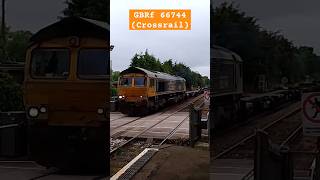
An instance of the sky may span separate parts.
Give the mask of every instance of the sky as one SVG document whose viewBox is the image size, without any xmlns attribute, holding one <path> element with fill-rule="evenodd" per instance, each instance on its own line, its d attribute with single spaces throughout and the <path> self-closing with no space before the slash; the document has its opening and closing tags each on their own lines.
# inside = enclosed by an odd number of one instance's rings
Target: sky
<svg viewBox="0 0 320 180">
<path fill-rule="evenodd" d="M 209 6 L 207 0 L 191 0 L 187 1 L 183 0 L 111 0 L 111 19 L 111 36 L 111 41 L 115 47 L 111 53 L 111 57 L 113 61 L 114 68 L 120 70 L 128 66 L 130 60 L 135 53 L 143 51 L 147 48 L 153 54 L 161 59 L 172 59 L 183 62 L 194 70 L 201 72 L 203 74 L 209 74 L 209 60 L 208 58 L 209 54 L 203 45 L 207 44 L 209 38 L 206 38 L 208 32 L 209 22 L 209 15 L 202 16 L 209 13 Z M 232 0 L 244 11 L 249 15 L 257 17 L 260 25 L 269 30 L 280 30 L 287 38 L 291 40 L 297 45 L 304 45 L 313 46 L 320 56 L 320 41 L 318 37 L 318 32 L 320 32 L 320 25 L 319 21 L 320 13 L 319 9 L 320 5 L 320 0 L 314 0 L 303 1 L 299 0 L 266 0 L 262 1 L 244 0 Z M 168 8 L 172 6 L 180 8 L 191 8 L 193 17 L 192 31 L 188 32 L 130 32 L 128 29 L 128 8 Z M 62 15 L 62 11 L 65 7 L 64 0 L 7 0 L 7 22 L 13 30 L 28 30 L 35 32 L 45 26 L 57 21 L 57 17 Z M 225 0 L 214 0 L 214 6 L 219 4 Z M 154 41 L 155 36 L 162 40 L 160 41 Z"/>
<path fill-rule="evenodd" d="M 13 30 L 28 30 L 32 32 L 36 32 L 43 27 L 53 23 L 57 21 L 57 16 L 62 16 L 62 12 L 66 5 L 64 4 L 65 0 L 6 0 L 6 6 L 7 18 L 6 16 L 7 23 L 11 28 Z"/>
<path fill-rule="evenodd" d="M 111 44 L 115 46 L 111 54 L 112 66 L 113 70 L 118 71 L 124 70 L 128 67 L 133 56 L 137 53 L 144 52 L 147 48 L 149 53 L 153 55 L 161 61 L 172 59 L 177 62 L 181 62 L 188 66 L 193 70 L 209 77 L 210 71 L 209 63 L 210 55 L 210 0 L 187 0 L 189 1 L 181 0 L 111 0 L 110 29 Z M 192 19 L 191 31 L 131 31 L 128 29 L 129 19 L 129 9 L 191 9 Z"/>
<path fill-rule="evenodd" d="M 314 47 L 316 53 L 320 56 L 320 38 L 319 40 L 320 25 L 319 21 L 320 15 L 319 6 L 320 8 L 320 0 L 310 0 L 306 1 L 296 0 L 261 0 L 257 1 L 253 0 L 214 0 L 213 3 L 215 7 L 225 1 L 229 2 L 233 2 L 239 5 L 239 8 L 247 14 L 247 15 L 256 17 L 258 19 L 258 23 L 263 27 L 268 30 L 279 31 L 296 45 L 301 46 L 301 45 L 310 46 Z"/>
</svg>

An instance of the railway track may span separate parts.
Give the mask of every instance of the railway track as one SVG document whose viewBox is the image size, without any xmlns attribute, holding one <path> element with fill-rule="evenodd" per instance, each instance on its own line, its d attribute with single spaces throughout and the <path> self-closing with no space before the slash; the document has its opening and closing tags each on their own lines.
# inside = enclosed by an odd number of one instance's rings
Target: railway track
<svg viewBox="0 0 320 180">
<path fill-rule="evenodd" d="M 128 140 L 122 143 L 118 146 L 114 148 L 110 151 L 110 154 L 112 154 L 119 150 L 121 148 L 125 146 L 136 139 L 140 136 L 144 134 L 156 126 L 163 122 L 177 113 L 182 110 L 189 106 L 191 104 L 195 102 L 201 98 L 202 98 L 202 95 L 199 96 L 195 98 L 190 102 L 185 104 L 183 104 L 177 107 L 177 109 L 173 112 L 167 115 L 163 118 L 157 121 L 152 125 L 143 130 L 144 131 L 139 132 Z M 178 130 L 176 129 L 181 126 L 182 122 L 178 124 L 179 125 L 175 127 L 174 130 Z M 160 113 L 163 114 L 165 114 L 165 112 Z M 172 135 L 172 132 L 170 132 L 170 135 Z M 186 119 L 183 120 L 183 121 L 184 122 Z M 140 117 L 139 119 L 141 119 Z M 165 139 L 167 139 L 166 137 Z"/>
<path fill-rule="evenodd" d="M 119 132 L 115 134 L 113 134 L 113 130 L 114 131 L 132 123 L 136 122 L 146 117 L 133 117 L 123 116 L 112 120 L 111 122 L 118 120 L 123 120 L 123 118 L 134 118 L 130 120 L 113 127 L 111 127 L 111 135 L 114 139 L 115 138 L 118 136 L 120 136 L 121 132 Z M 168 107 L 157 113 L 148 116 L 151 117 L 156 117 L 164 114 L 171 110 L 173 108 L 174 108 L 173 113 L 176 113 L 177 109 L 176 111 L 177 108 L 179 112 L 180 111 L 185 110 L 188 106 L 189 105 L 185 106 L 184 104 L 176 106 L 171 107 L 173 106 Z M 194 100 L 196 99 L 196 101 L 200 99 L 198 98 L 203 96 L 204 95 L 199 95 L 201 96 L 195 97 L 195 98 L 190 101 L 192 102 L 186 102 L 186 104 L 191 104 L 195 102 Z M 142 120 L 141 122 L 134 124 L 137 125 L 142 124 L 143 122 Z M 126 131 L 127 129 L 123 130 Z M 183 107 L 185 108 L 180 108 Z"/>
<path fill-rule="evenodd" d="M 269 136 L 273 143 L 277 144 L 281 146 L 286 146 L 291 147 L 290 144 L 295 143 L 302 143 L 299 141 L 297 141 L 297 137 L 302 136 L 302 128 L 299 112 L 301 112 L 301 108 L 297 108 L 293 110 L 274 120 L 259 128 L 266 132 Z M 254 142 L 255 132 L 254 132 L 233 145 L 214 156 L 213 160 L 220 159 L 253 159 L 254 153 Z M 252 179 L 254 173 L 252 168 L 242 179 Z M 295 167 L 295 173 L 299 173 L 304 172 L 302 173 L 309 174 L 300 170 L 296 171 L 297 170 Z M 310 166 L 310 161 L 309 159 L 306 166 Z M 293 155 L 297 153 L 292 152 L 290 147 L 290 151 Z M 304 162 L 306 157 L 304 155 Z"/>
<path fill-rule="evenodd" d="M 141 138 L 140 136 L 144 135 L 148 136 L 148 132 L 161 125 L 162 123 L 173 120 L 168 118 L 173 116 L 177 113 L 189 106 L 189 105 L 194 103 L 202 98 L 202 94 L 189 102 L 178 106 L 168 114 L 167 111 L 158 113 L 166 116 L 158 120 L 150 126 L 141 131 L 122 143 L 121 143 L 110 151 L 111 157 L 111 173 L 112 175 L 116 174 L 119 170 L 125 166 L 133 159 L 145 149 L 148 148 L 152 148 L 159 149 L 163 148 L 163 146 L 177 131 L 177 130 L 190 118 L 186 117 L 178 121 L 175 121 L 175 125 L 167 132 L 163 138 L 159 139 L 155 139 L 146 137 L 147 138 Z"/>
<path fill-rule="evenodd" d="M 122 118 L 127 117 L 129 116 L 123 114 L 123 115 L 120 116 L 120 117 L 110 120 L 110 122 L 113 122 Z M 110 113 L 110 115 L 113 114 L 115 113 Z M 120 114 L 120 113 L 119 112 L 119 114 Z"/>
<path fill-rule="evenodd" d="M 255 135 L 255 132 L 254 132 L 249 135 L 245 137 L 244 138 L 233 145 L 224 150 L 213 157 L 213 161 L 214 159 L 218 159 L 226 156 L 233 151 L 238 148 L 240 148 L 250 141 L 253 142 L 253 139 Z M 277 124 L 286 119 L 296 114 L 301 111 L 301 108 L 299 107 L 275 120 L 260 128 L 261 130 L 269 132 L 268 131 L 268 130 Z M 298 133 L 301 128 L 301 126 L 300 125 L 290 132 L 293 132 L 289 134 L 287 138 L 285 138 L 281 144 L 285 144 L 291 140 L 291 138 L 295 137 L 296 133 Z M 251 148 L 249 149 L 253 150 L 254 148 L 250 146 Z"/>
</svg>

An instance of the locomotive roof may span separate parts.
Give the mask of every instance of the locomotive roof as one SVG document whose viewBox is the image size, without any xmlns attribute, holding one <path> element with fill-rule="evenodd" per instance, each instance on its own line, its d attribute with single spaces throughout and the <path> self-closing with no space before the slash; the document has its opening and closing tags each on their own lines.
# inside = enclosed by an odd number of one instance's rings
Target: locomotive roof
<svg viewBox="0 0 320 180">
<path fill-rule="evenodd" d="M 121 72 L 120 75 L 123 75 L 129 73 L 141 73 L 147 75 L 147 76 L 159 79 L 174 80 L 180 80 L 185 81 L 185 79 L 181 77 L 177 76 L 174 76 L 166 73 L 155 71 L 146 70 L 146 69 L 138 67 L 129 67 L 129 68 Z"/>
<path fill-rule="evenodd" d="M 110 30 L 109 25 L 108 23 L 90 19 L 79 17 L 66 17 L 61 20 L 50 25 L 40 30 L 35 34 L 31 37 L 30 41 L 33 42 L 37 42 L 47 40 L 54 38 L 73 36 L 82 37 L 94 37 L 104 39 L 108 41 L 109 41 L 109 38 L 108 33 Z"/>
<path fill-rule="evenodd" d="M 225 48 L 215 45 L 214 45 L 210 47 L 212 48 L 211 54 L 211 57 L 219 59 L 226 59 L 235 60 L 241 62 L 242 62 L 242 60 L 240 56 L 233 52 Z"/>
</svg>

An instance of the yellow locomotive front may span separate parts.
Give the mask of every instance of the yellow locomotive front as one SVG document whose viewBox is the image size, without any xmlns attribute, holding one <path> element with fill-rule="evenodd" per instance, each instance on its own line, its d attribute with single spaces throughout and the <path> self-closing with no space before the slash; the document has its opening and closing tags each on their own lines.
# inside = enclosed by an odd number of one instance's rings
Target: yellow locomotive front
<svg viewBox="0 0 320 180">
<path fill-rule="evenodd" d="M 141 115 L 148 114 L 149 112 L 158 110 L 160 107 L 164 107 L 166 103 L 172 101 L 177 102 L 185 97 L 186 88 L 185 87 L 185 81 L 183 78 L 159 72 L 153 72 L 142 68 L 136 67 L 130 67 L 120 73 L 120 76 L 118 82 L 118 87 L 119 109 L 121 113 L 132 115 Z"/>
<path fill-rule="evenodd" d="M 41 30 L 31 38 L 31 46 L 27 49 L 27 54 L 25 70 L 24 93 L 24 101 L 28 119 L 29 127 L 29 146 L 31 158 L 44 166 L 52 166 L 66 170 L 80 170 L 106 172 L 107 164 L 107 159 L 101 158 L 107 156 L 107 149 L 108 115 L 109 79 L 109 43 L 106 35 L 108 31 L 107 26 L 104 27 L 94 21 L 81 18 L 73 17 L 71 18 L 66 18 Z M 82 27 L 86 31 L 81 31 Z"/>
<path fill-rule="evenodd" d="M 141 113 L 148 113 L 150 104 L 149 103 L 148 99 L 153 96 L 155 95 L 154 86 L 155 85 L 148 85 L 155 82 L 150 82 L 150 80 L 153 81 L 146 74 L 138 73 L 128 73 L 124 74 L 124 73 L 120 76 L 118 86 L 118 91 L 119 105 L 120 111 L 126 114 L 134 114 L 138 112 Z"/>
</svg>

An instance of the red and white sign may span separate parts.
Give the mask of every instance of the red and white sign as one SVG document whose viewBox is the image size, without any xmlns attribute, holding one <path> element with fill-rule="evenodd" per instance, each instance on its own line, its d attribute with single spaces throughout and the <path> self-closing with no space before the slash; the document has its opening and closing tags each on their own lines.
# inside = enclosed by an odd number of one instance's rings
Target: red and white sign
<svg viewBox="0 0 320 180">
<path fill-rule="evenodd" d="M 307 93 L 303 94 L 302 99 L 302 115 L 303 129 L 304 135 L 313 136 L 320 136 L 320 92 L 315 92 L 311 93 Z"/>
<path fill-rule="evenodd" d="M 205 104 L 209 104 L 210 102 L 210 91 L 205 90 L 204 93 L 204 100 Z"/>
</svg>

